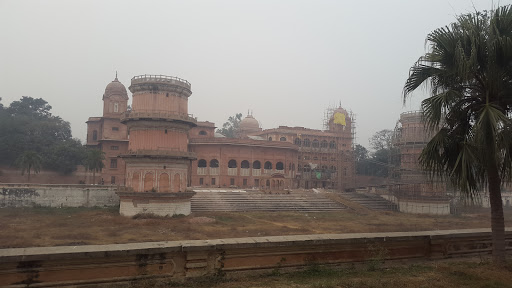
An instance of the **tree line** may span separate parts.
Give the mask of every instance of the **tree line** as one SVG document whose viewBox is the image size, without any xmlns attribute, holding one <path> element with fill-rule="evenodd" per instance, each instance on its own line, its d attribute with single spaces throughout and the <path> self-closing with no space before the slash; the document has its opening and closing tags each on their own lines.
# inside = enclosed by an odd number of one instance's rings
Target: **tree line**
<svg viewBox="0 0 512 288">
<path fill-rule="evenodd" d="M 99 170 L 104 167 L 102 161 L 104 157 L 101 151 L 94 149 L 87 149 L 79 139 L 72 137 L 70 123 L 51 113 L 52 107 L 44 100 L 40 98 L 36 99 L 31 97 L 23 96 L 19 101 L 13 101 L 7 108 L 0 103 L 0 164 L 17 167 L 21 169 L 22 174 L 27 172 L 29 180 L 31 172 L 37 173 L 42 169 L 52 170 L 64 174 L 69 174 L 75 171 L 77 165 L 84 165 L 92 170 Z"/>
</svg>

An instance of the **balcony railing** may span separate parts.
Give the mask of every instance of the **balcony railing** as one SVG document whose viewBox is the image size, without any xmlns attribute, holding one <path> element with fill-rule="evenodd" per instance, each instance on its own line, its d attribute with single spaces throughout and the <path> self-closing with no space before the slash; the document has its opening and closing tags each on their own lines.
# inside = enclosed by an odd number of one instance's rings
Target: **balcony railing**
<svg viewBox="0 0 512 288">
<path fill-rule="evenodd" d="M 133 111 L 128 111 L 122 114 L 120 120 L 125 121 L 131 119 L 156 119 L 175 120 L 179 120 L 183 121 L 196 123 L 198 119 L 193 117 L 193 114 L 188 114 L 172 112 L 167 111 L 163 110 L 131 110 Z"/>
<path fill-rule="evenodd" d="M 240 172 L 240 176 L 250 176 L 250 169 L 248 168 L 241 168 Z"/>
<path fill-rule="evenodd" d="M 198 167 L 197 170 L 197 175 L 207 175 L 207 169 L 209 168 L 205 167 Z"/>
<path fill-rule="evenodd" d="M 191 84 L 186 80 L 178 77 L 173 76 L 159 75 L 155 75 L 146 74 L 142 75 L 134 76 L 131 80 L 132 85 L 135 84 L 143 83 L 148 82 L 161 82 L 173 84 L 177 84 L 181 86 L 184 86 L 190 89 L 191 88 Z"/>
<path fill-rule="evenodd" d="M 238 171 L 237 172 L 237 168 L 228 168 L 228 175 L 232 176 L 236 176 Z"/>
<path fill-rule="evenodd" d="M 196 158 L 196 154 L 191 152 L 180 151 L 175 149 L 168 149 L 144 150 L 140 149 L 142 150 L 130 150 L 126 152 L 126 155 L 141 156 L 145 155 L 154 156 L 167 156 L 185 158 L 195 159 Z"/>
<path fill-rule="evenodd" d="M 261 169 L 252 169 L 252 175 L 255 176 L 261 176 Z"/>
<path fill-rule="evenodd" d="M 219 168 L 217 167 L 213 168 L 211 167 L 209 168 L 210 172 L 210 175 L 219 175 Z"/>
</svg>

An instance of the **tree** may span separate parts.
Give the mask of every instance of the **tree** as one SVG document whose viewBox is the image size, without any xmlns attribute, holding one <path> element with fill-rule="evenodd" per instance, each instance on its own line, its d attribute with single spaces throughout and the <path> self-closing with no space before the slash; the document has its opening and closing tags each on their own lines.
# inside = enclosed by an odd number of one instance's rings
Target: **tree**
<svg viewBox="0 0 512 288">
<path fill-rule="evenodd" d="M 33 151 L 25 151 L 24 153 L 17 158 L 16 163 L 19 168 L 21 168 L 21 173 L 23 176 L 26 171 L 27 173 L 27 182 L 30 183 L 30 179 L 31 171 L 32 171 L 37 174 L 40 171 L 41 167 L 42 160 L 40 156 L 35 152 Z"/>
<path fill-rule="evenodd" d="M 377 132 L 373 135 L 369 141 L 370 145 L 371 148 L 375 151 L 385 149 L 390 149 L 391 147 L 391 141 L 393 133 L 393 131 L 388 129 L 384 129 Z"/>
<path fill-rule="evenodd" d="M 409 76 L 404 86 L 404 102 L 419 86 L 426 85 L 430 88 L 430 96 L 422 102 L 421 106 L 425 122 L 434 135 L 420 155 L 420 163 L 431 176 L 445 177 L 465 195 L 471 199 L 487 185 L 491 207 L 492 249 L 494 264 L 503 265 L 506 259 L 503 207 L 501 193 L 502 179 L 509 182 L 512 178 L 512 122 L 510 118 L 512 111 L 512 13 L 511 6 L 504 6 L 492 11 L 477 12 L 458 16 L 455 23 L 435 30 L 427 36 L 429 51 L 412 66 Z"/>
<path fill-rule="evenodd" d="M 14 116 L 24 115 L 39 118 L 49 118 L 53 115 L 49 112 L 52 108 L 46 101 L 41 98 L 34 99 L 34 98 L 26 96 L 22 96 L 22 98 L 18 101 L 13 101 L 7 109 L 6 109 L 8 113 Z"/>
<path fill-rule="evenodd" d="M 26 151 L 33 151 L 40 155 L 43 159 L 43 166 L 47 168 L 48 161 L 47 161 L 55 147 L 69 140 L 72 140 L 70 124 L 57 116 L 53 116 L 50 112 L 51 107 L 44 99 L 36 99 L 24 96 L 18 101 L 14 101 L 7 107 L 0 109 L 0 163 L 10 165 L 14 164 L 17 158 Z"/>
<path fill-rule="evenodd" d="M 104 167 L 105 153 L 102 151 L 98 149 L 89 149 L 87 152 L 87 157 L 85 161 L 85 165 L 88 170 L 93 172 L 93 184 L 96 184 L 95 177 L 96 172 L 97 172 L 101 171 Z"/>
<path fill-rule="evenodd" d="M 63 174 L 68 174 L 73 172 L 76 170 L 76 166 L 84 163 L 87 156 L 87 152 L 86 148 L 82 145 L 80 139 L 70 139 L 61 142 L 48 149 L 46 154 L 44 155 L 43 160 L 44 167 L 52 170 L 57 171 Z"/>
<path fill-rule="evenodd" d="M 368 150 L 363 146 L 359 144 L 356 144 L 354 150 L 356 165 L 356 173 L 360 175 L 367 175 L 367 170 L 369 154 Z"/>
<path fill-rule="evenodd" d="M 238 134 L 239 130 L 239 125 L 241 121 L 242 117 L 242 113 L 238 113 L 234 116 L 229 116 L 228 121 L 223 124 L 223 128 L 222 129 L 218 129 L 217 132 L 229 138 L 236 138 Z"/>
</svg>

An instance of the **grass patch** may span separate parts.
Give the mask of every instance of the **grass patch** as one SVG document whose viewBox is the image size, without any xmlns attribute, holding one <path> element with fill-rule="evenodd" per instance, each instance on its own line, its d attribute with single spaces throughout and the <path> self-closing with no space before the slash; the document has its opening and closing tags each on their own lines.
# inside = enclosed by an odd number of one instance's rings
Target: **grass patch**
<svg viewBox="0 0 512 288">
<path fill-rule="evenodd" d="M 243 213 L 227 212 L 203 212 L 185 216 L 165 217 L 153 215 L 137 215 L 134 219 L 120 216 L 116 207 L 66 208 L 55 208 L 38 207 L 34 208 L 0 208 L 0 229 L 3 233 L 0 237 L 0 248 L 56 246 L 72 243 L 102 244 L 159 241 L 199 240 L 228 238 L 274 236 L 309 234 L 384 232 L 418 231 L 469 228 L 490 228 L 490 218 L 487 210 L 474 214 L 462 216 L 447 216 L 437 217 L 390 212 L 382 212 L 370 211 L 365 214 L 357 214 L 349 210 L 337 212 L 313 213 L 279 212 L 247 212 Z M 508 209 L 505 213 L 506 226 L 512 226 L 512 210 Z M 374 266 L 379 266 L 379 255 L 386 252 L 373 249 L 375 261 Z M 215 219 L 214 222 L 204 223 L 199 220 L 203 218 Z"/>
<path fill-rule="evenodd" d="M 512 271 L 511 266 L 504 269 L 499 269 L 488 263 L 460 262 L 451 261 L 447 262 L 429 262 L 425 264 L 404 265 L 377 269 L 373 271 L 369 271 L 363 267 L 346 266 L 340 267 L 311 265 L 302 270 L 288 273 L 281 273 L 277 275 L 267 274 L 241 277 L 237 278 L 215 277 L 204 277 L 175 281 L 164 280 L 159 282 L 152 282 L 150 287 L 145 282 L 133 283 L 130 287 L 136 288 L 157 287 L 211 288 L 236 288 L 240 287 L 255 288 L 283 288 L 287 287 L 304 288 L 338 288 L 342 287 L 365 288 L 379 288 L 383 287 L 400 288 L 434 287 L 443 288 L 461 287 L 476 288 L 512 288 Z M 460 277 L 472 275 L 479 275 L 468 280 L 461 281 Z"/>
</svg>

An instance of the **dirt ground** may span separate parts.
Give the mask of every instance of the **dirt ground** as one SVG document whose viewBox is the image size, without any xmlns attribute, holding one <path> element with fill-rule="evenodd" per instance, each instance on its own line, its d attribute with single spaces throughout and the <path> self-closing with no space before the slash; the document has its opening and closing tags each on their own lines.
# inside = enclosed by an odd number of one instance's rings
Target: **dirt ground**
<svg viewBox="0 0 512 288">
<path fill-rule="evenodd" d="M 101 244 L 108 244 L 141 242 L 224 238 L 334 233 L 381 232 L 391 232 L 481 228 L 490 228 L 490 209 L 472 210 L 462 215 L 434 216 L 405 214 L 397 212 L 356 212 L 348 209 L 342 212 L 316 213 L 268 212 L 250 212 L 240 213 L 224 212 L 194 213 L 188 216 L 160 218 L 132 218 L 120 216 L 116 208 L 0 208 L 0 248 Z M 512 227 L 512 209 L 505 209 L 506 226 Z"/>
</svg>

